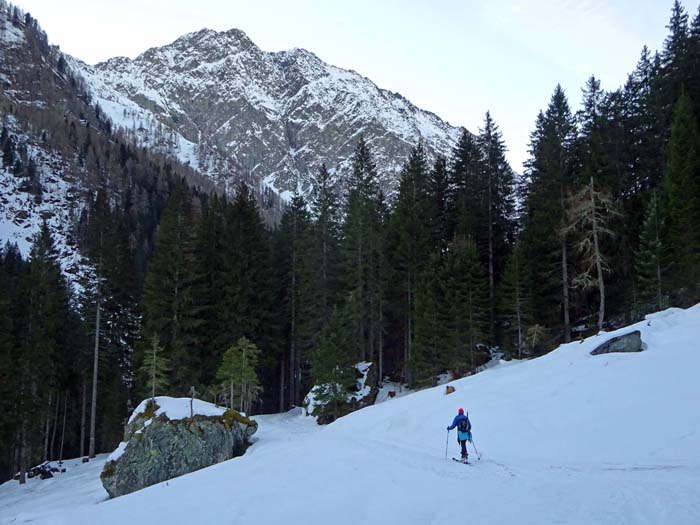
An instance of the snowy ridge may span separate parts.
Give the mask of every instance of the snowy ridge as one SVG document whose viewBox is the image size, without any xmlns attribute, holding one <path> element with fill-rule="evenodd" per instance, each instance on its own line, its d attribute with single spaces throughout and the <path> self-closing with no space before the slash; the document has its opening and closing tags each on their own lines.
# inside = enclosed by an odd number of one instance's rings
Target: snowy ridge
<svg viewBox="0 0 700 525">
<path fill-rule="evenodd" d="M 324 428 L 296 412 L 255 418 L 260 427 L 254 444 L 243 456 L 108 502 L 97 477 L 99 461 L 70 468 L 67 473 L 49 481 L 30 480 L 25 488 L 11 482 L 0 486 L 0 524 L 22 522 L 121 525 L 137 516 L 146 523 L 220 522 L 223 515 L 232 522 L 264 524 L 293 523 L 326 524 L 397 523 L 450 525 L 464 520 L 465 508 L 474 523 L 654 524 L 694 525 L 700 522 L 700 495 L 697 488 L 700 477 L 700 390 L 697 386 L 697 370 L 700 365 L 700 305 L 686 310 L 670 309 L 633 326 L 563 346 L 546 356 L 529 361 L 504 363 L 473 376 L 451 382 L 457 391 L 446 396 L 444 386 L 417 392 L 354 412 Z M 444 430 L 460 407 L 470 412 L 475 444 L 483 459 L 477 460 L 470 444 L 470 467 L 444 459 L 458 453 L 455 435 Z M 605 340 L 638 328 L 646 348 L 640 353 L 591 356 L 590 351 Z M 263 503 L 274 494 L 275 505 Z"/>
<path fill-rule="evenodd" d="M 225 185 L 232 171 L 249 177 L 280 192 L 307 191 L 321 163 L 325 162 L 342 177 L 350 168 L 350 158 L 359 135 L 363 133 L 375 153 L 383 187 L 389 194 L 396 187 L 398 174 L 410 148 L 421 140 L 431 158 L 439 153 L 447 155 L 457 142 L 462 129 L 450 125 L 431 113 L 417 108 L 402 96 L 379 88 L 368 79 L 354 72 L 327 64 L 310 52 L 299 48 L 280 52 L 262 52 L 240 29 L 220 32 L 205 29 L 181 37 L 168 46 L 150 49 L 135 59 L 118 57 L 92 67 L 73 59 L 72 64 L 87 81 L 95 98 L 114 122 L 124 129 L 133 130 L 137 141 L 173 155 Z"/>
</svg>

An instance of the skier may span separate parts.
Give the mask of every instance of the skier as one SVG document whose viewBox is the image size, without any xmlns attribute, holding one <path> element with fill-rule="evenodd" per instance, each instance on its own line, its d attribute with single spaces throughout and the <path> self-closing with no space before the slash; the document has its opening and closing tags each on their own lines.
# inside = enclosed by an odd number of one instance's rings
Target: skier
<svg viewBox="0 0 700 525">
<path fill-rule="evenodd" d="M 464 463 L 468 462 L 468 454 L 466 446 L 467 441 L 471 441 L 471 424 L 467 415 L 464 414 L 464 410 L 460 408 L 451 425 L 446 428 L 448 432 L 456 427 L 458 431 L 456 436 L 461 447 L 461 458 Z"/>
</svg>

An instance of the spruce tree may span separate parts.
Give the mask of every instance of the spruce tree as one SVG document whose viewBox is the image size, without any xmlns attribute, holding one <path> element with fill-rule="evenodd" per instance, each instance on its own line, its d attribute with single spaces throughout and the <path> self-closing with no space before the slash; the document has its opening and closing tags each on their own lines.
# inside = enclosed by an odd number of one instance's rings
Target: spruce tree
<svg viewBox="0 0 700 525">
<path fill-rule="evenodd" d="M 450 184 L 449 175 L 446 158 L 442 155 L 438 155 L 432 168 L 429 173 L 427 185 L 428 209 L 430 216 L 429 220 L 432 227 L 433 244 L 440 252 L 444 251 L 450 239 L 450 211 L 449 206 Z"/>
<path fill-rule="evenodd" d="M 258 401 L 262 390 L 256 370 L 260 355 L 260 349 L 253 343 L 245 337 L 241 337 L 235 344 L 229 347 L 223 355 L 222 361 L 216 376 L 221 385 L 222 391 L 227 393 L 229 400 L 229 409 L 237 406 L 239 411 L 250 414 L 253 403 Z"/>
<path fill-rule="evenodd" d="M 695 297 L 700 284 L 700 235 L 694 225 L 700 224 L 700 161 L 697 126 L 691 110 L 691 101 L 686 94 L 682 93 L 676 105 L 669 143 L 666 150 L 664 172 L 664 182 L 666 230 L 665 242 L 672 256 L 673 264 L 671 270 L 671 277 L 674 288 L 681 291 L 681 295 L 687 300 Z"/>
<path fill-rule="evenodd" d="M 343 263 L 345 279 L 343 290 L 346 299 L 352 294 L 354 309 L 349 313 L 353 327 L 351 339 L 357 361 L 373 360 L 377 351 L 377 313 L 376 306 L 380 303 L 377 293 L 378 276 L 377 269 L 379 242 L 381 230 L 377 227 L 379 223 L 380 199 L 376 168 L 369 147 L 362 136 L 357 144 L 353 158 L 353 168 L 349 183 L 345 219 L 343 226 Z"/>
<path fill-rule="evenodd" d="M 433 386 L 437 375 L 442 372 L 446 372 L 454 363 L 454 356 L 451 351 L 447 330 L 445 315 L 446 311 L 445 296 L 445 290 L 441 279 L 444 273 L 441 256 L 433 253 L 418 283 L 416 297 L 415 345 L 409 364 L 411 372 L 411 380 L 416 385 Z"/>
<path fill-rule="evenodd" d="M 489 308 L 488 285 L 482 269 L 476 244 L 470 239 L 456 239 L 449 247 L 445 259 L 445 272 L 443 276 L 444 295 L 447 308 L 446 318 L 447 334 L 447 342 L 452 353 L 451 366 L 456 369 L 473 371 L 478 366 L 477 347 L 486 343 L 488 336 Z"/>
<path fill-rule="evenodd" d="M 506 150 L 500 131 L 487 111 L 483 128 L 480 132 L 478 142 L 482 152 L 482 174 L 484 182 L 483 194 L 480 199 L 481 205 L 479 216 L 486 220 L 478 225 L 476 241 L 482 246 L 483 260 L 487 269 L 489 290 L 489 339 L 492 344 L 496 342 L 496 286 L 500 281 L 506 258 L 515 235 L 514 208 L 515 176 L 505 157 Z"/>
<path fill-rule="evenodd" d="M 508 259 L 499 291 L 500 311 L 506 323 L 504 345 L 507 350 L 514 349 L 519 360 L 527 350 L 526 340 L 527 330 L 532 321 L 532 314 L 531 291 L 527 285 L 527 276 L 525 263 L 520 246 L 515 246 Z"/>
<path fill-rule="evenodd" d="M 59 369 L 58 355 L 67 344 L 71 333 L 67 331 L 69 306 L 68 291 L 57 261 L 57 254 L 47 224 L 44 222 L 32 245 L 28 269 L 23 284 L 23 295 L 26 306 L 25 332 L 22 338 L 22 351 L 18 365 L 18 382 L 20 386 L 18 415 L 21 422 L 20 435 L 20 484 L 29 464 L 42 457 L 41 428 L 50 416 L 51 398 L 57 385 Z"/>
<path fill-rule="evenodd" d="M 198 370 L 197 355 L 191 350 L 190 339 L 191 333 L 186 327 L 189 321 L 186 316 L 190 311 L 193 272 L 192 253 L 194 239 L 190 193 L 184 184 L 179 184 L 171 196 L 160 222 L 153 255 L 149 265 L 144 287 L 143 305 L 144 311 L 144 335 L 147 342 L 156 334 L 171 366 L 170 388 L 175 394 L 185 394 L 195 382 Z"/>
<path fill-rule="evenodd" d="M 318 264 L 318 306 L 323 326 L 328 324 L 336 298 L 338 285 L 338 259 L 340 227 L 340 211 L 339 198 L 333 185 L 330 174 L 323 163 L 314 181 L 313 196 L 311 203 L 315 235 L 314 258 Z"/>
<path fill-rule="evenodd" d="M 566 217 L 566 196 L 572 184 L 574 163 L 573 148 L 575 129 L 573 120 L 566 97 L 561 87 L 557 85 L 546 112 L 539 115 L 536 122 L 536 128 L 531 137 L 530 156 L 527 166 L 528 185 L 524 221 L 523 243 L 524 257 L 528 267 L 529 283 L 533 290 L 533 311 L 536 315 L 535 322 L 548 327 L 562 326 L 564 342 L 570 341 L 571 335 L 570 308 L 570 259 L 569 240 L 566 235 L 562 235 Z M 553 268 L 559 268 L 555 274 Z"/>
<path fill-rule="evenodd" d="M 140 370 L 139 371 L 141 379 L 140 384 L 143 386 L 144 394 L 150 394 L 153 401 L 156 396 L 156 392 L 167 393 L 169 372 L 169 365 L 167 360 L 162 354 L 163 349 L 159 343 L 158 335 L 154 334 L 151 338 L 149 348 L 144 354 Z"/>
<path fill-rule="evenodd" d="M 231 343 L 244 337 L 254 342 L 261 352 L 260 365 L 261 380 L 268 393 L 279 368 L 278 360 L 284 349 L 280 301 L 282 294 L 277 273 L 272 270 L 272 239 L 270 233 L 264 226 L 255 197 L 245 184 L 240 183 L 234 201 L 226 210 L 225 217 L 224 249 L 220 284 L 221 290 L 221 301 L 216 307 L 216 319 L 218 327 L 214 343 L 218 356 L 226 351 Z"/>
<path fill-rule="evenodd" d="M 350 338 L 353 330 L 351 315 L 354 297 L 350 297 L 347 304 L 343 307 L 334 309 L 330 322 L 323 331 L 317 346 L 312 354 L 311 367 L 311 377 L 315 386 L 311 393 L 316 408 L 313 414 L 327 421 L 332 421 L 343 415 L 347 405 L 347 401 L 352 389 L 356 385 L 354 362 L 354 352 Z"/>
<path fill-rule="evenodd" d="M 215 194 L 208 200 L 203 208 L 201 220 L 195 225 L 195 247 L 193 255 L 193 276 L 191 281 L 190 324 L 192 349 L 197 353 L 200 366 L 197 383 L 201 386 L 213 384 L 223 349 L 216 344 L 219 327 L 217 315 L 223 300 L 223 285 L 225 242 L 225 201 Z"/>
<path fill-rule="evenodd" d="M 393 241 L 390 260 L 396 282 L 394 294 L 395 298 L 394 307 L 396 317 L 400 319 L 402 336 L 403 360 L 406 367 L 410 363 L 415 335 L 415 299 L 417 283 L 432 250 L 432 240 L 430 204 L 427 191 L 427 164 L 424 149 L 419 145 L 412 150 L 408 160 L 401 173 L 398 198 L 392 213 L 389 227 Z"/>
<path fill-rule="evenodd" d="M 308 358 L 308 354 L 315 344 L 317 334 L 323 323 L 322 312 L 315 311 L 315 303 L 318 287 L 316 262 L 313 258 L 314 238 L 311 220 L 304 197 L 295 195 L 282 218 L 279 232 L 281 244 L 278 251 L 282 258 L 283 276 L 283 288 L 285 292 L 285 317 L 287 321 L 287 334 L 289 357 L 289 382 L 290 404 L 295 406 L 301 403 L 302 388 L 305 380 L 301 373 Z"/>
<path fill-rule="evenodd" d="M 449 212 L 449 241 L 453 240 L 456 236 L 476 238 L 476 227 L 484 222 L 484 217 L 480 215 L 480 203 L 479 198 L 483 195 L 482 158 L 482 152 L 473 135 L 464 130 L 456 147 L 452 154 L 452 159 L 449 177 L 449 192 L 448 196 Z"/>
<path fill-rule="evenodd" d="M 662 121 L 667 130 L 673 119 L 674 107 L 686 81 L 690 77 L 689 41 L 688 15 L 679 0 L 675 0 L 672 8 L 671 17 L 667 26 L 669 33 L 665 39 L 661 56 L 660 99 Z"/>
<path fill-rule="evenodd" d="M 636 271 L 638 299 L 640 314 L 644 314 L 663 309 L 666 305 L 666 272 L 664 252 L 664 246 L 662 239 L 664 228 L 664 222 L 656 191 L 653 194 L 648 206 L 639 241 L 639 247 L 636 254 Z"/>
</svg>

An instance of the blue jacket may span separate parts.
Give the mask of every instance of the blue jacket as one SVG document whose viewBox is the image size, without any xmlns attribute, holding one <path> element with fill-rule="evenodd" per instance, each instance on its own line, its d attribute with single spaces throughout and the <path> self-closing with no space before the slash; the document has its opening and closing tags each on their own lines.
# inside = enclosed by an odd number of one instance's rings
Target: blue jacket
<svg viewBox="0 0 700 525">
<path fill-rule="evenodd" d="M 471 428 L 471 424 L 467 415 L 462 414 L 458 414 L 454 419 L 452 423 L 448 428 L 448 430 L 452 430 L 453 429 L 458 425 L 460 420 L 466 420 L 467 424 L 467 429 L 469 432 Z"/>
</svg>

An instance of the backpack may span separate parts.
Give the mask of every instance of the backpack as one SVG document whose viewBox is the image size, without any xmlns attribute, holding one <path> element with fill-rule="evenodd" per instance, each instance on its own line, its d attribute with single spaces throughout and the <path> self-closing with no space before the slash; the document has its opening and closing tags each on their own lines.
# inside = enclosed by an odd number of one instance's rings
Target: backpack
<svg viewBox="0 0 700 525">
<path fill-rule="evenodd" d="M 471 429 L 471 425 L 469 420 L 468 417 L 463 417 L 465 418 L 460 418 L 457 425 L 457 429 L 461 432 L 469 432 Z"/>
</svg>

